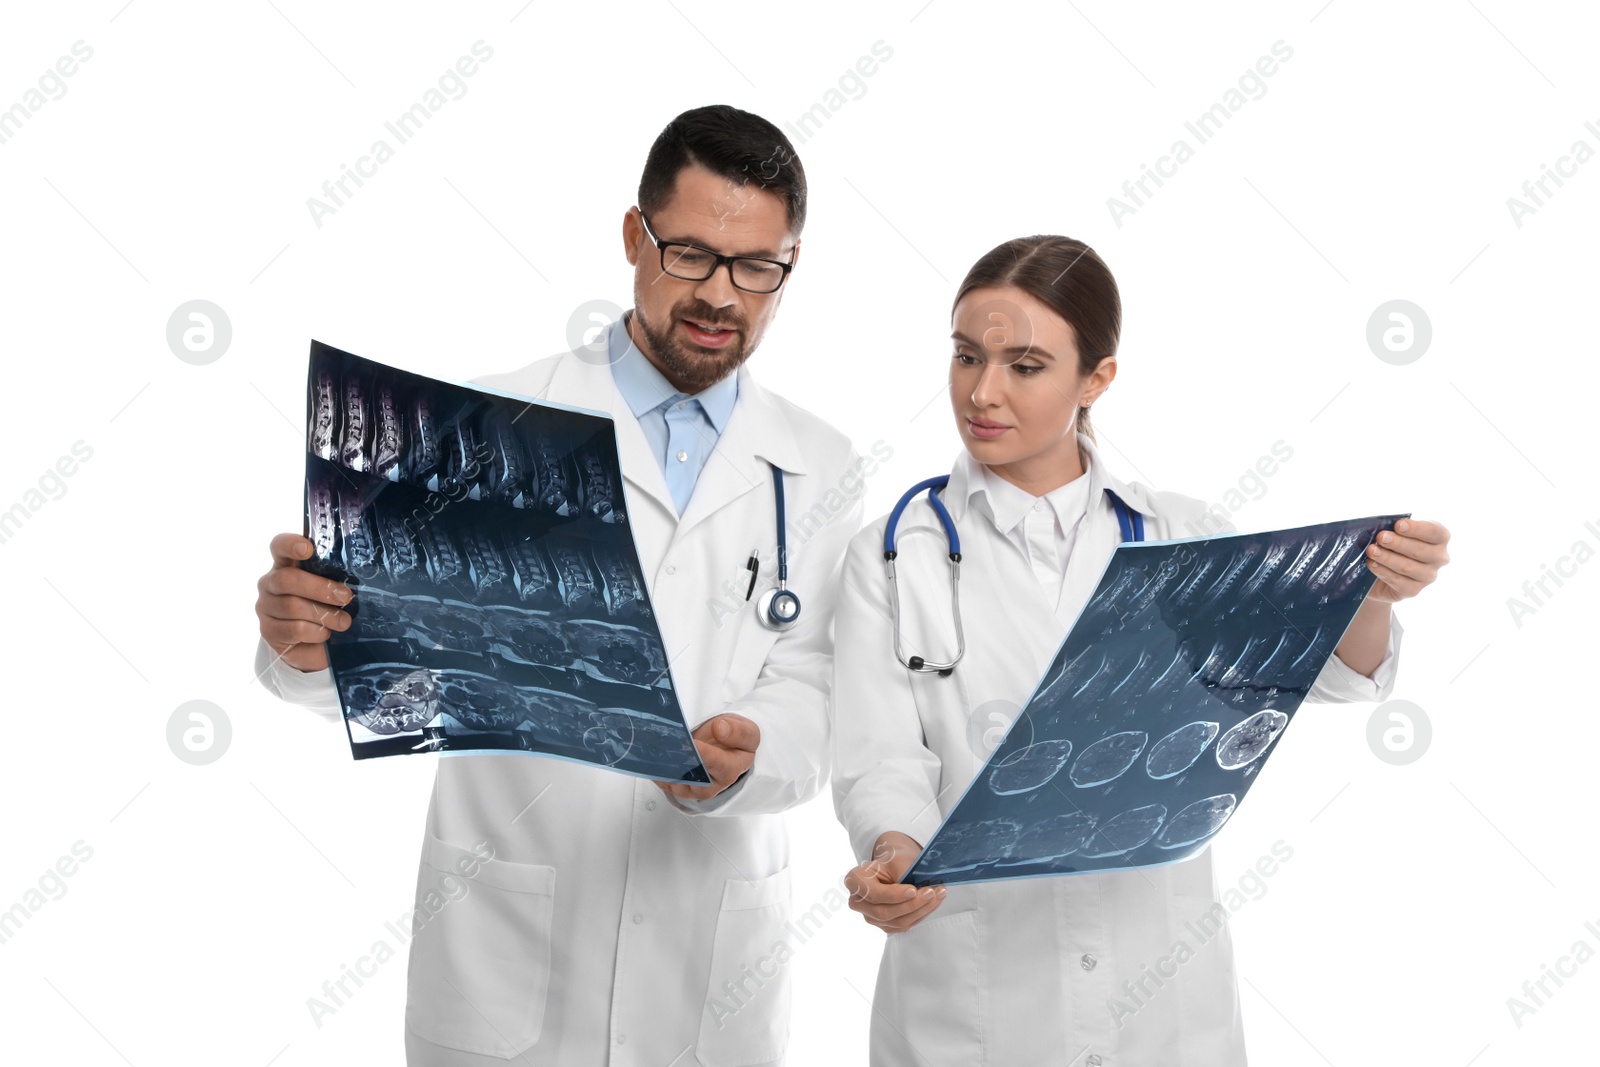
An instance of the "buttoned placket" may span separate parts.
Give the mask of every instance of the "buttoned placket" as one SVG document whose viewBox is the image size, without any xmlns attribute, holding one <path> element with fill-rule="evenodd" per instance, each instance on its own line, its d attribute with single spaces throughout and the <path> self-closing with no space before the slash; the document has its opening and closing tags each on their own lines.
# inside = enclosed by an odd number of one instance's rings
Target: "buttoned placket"
<svg viewBox="0 0 1600 1067">
<path fill-rule="evenodd" d="M 1056 542 L 1059 525 L 1053 509 L 1045 499 L 1039 498 L 1034 501 L 1025 514 L 1022 524 L 1023 538 L 1033 574 L 1053 607 L 1058 597 L 1062 569 Z"/>
<path fill-rule="evenodd" d="M 1074 1005 L 1108 1005 L 1118 993 L 1112 986 L 1112 975 L 1116 973 L 1116 966 L 1100 967 L 1101 962 L 1115 963 L 1106 950 L 1111 943 L 1111 928 L 1105 909 L 1081 907 L 1086 897 L 1084 886 L 1092 884 L 1061 879 L 1056 882 L 1053 898 L 1058 923 L 1066 941 L 1059 958 L 1062 982 L 1069 1002 Z M 1087 1067 L 1100 1067 L 1116 1044 L 1110 1022 L 1111 1014 L 1085 1010 L 1077 1021 L 1082 1046 L 1071 1050 L 1081 1057 L 1072 1062 Z M 1087 899 L 1097 897 L 1104 887 L 1104 875 L 1085 875 L 1101 883 L 1089 891 Z"/>
<path fill-rule="evenodd" d="M 1059 549 L 1057 545 L 1060 522 L 1050 502 L 1042 497 L 1036 499 L 1025 514 L 1021 524 L 1023 537 L 1031 569 L 1052 610 L 1057 610 L 1064 590 L 1067 565 L 1084 518 L 1082 513 L 1073 522 L 1071 529 L 1064 531 Z"/>
<path fill-rule="evenodd" d="M 685 464 L 704 446 L 704 436 L 698 423 L 704 418 L 699 400 L 680 393 L 667 403 L 663 412 L 668 431 L 666 455 L 668 469 Z M 682 500 L 677 499 L 684 479 L 680 477 L 668 478 L 680 515 L 687 503 L 687 493 Z"/>
<path fill-rule="evenodd" d="M 650 814 L 658 809 L 655 783 L 640 780 L 635 784 L 633 826 L 630 838 L 628 872 L 618 924 L 616 964 L 619 975 L 623 967 L 632 966 L 633 954 L 639 950 L 639 939 L 644 936 L 642 931 L 636 932 L 631 928 L 644 926 L 646 918 L 637 900 L 637 895 L 645 890 L 636 888 L 634 876 L 638 869 L 637 844 L 642 835 L 650 833 L 653 825 L 662 816 Z M 623 1003 L 620 983 L 613 979 L 610 1019 L 613 1049 L 608 1056 L 608 1062 L 614 1065 L 628 1064 L 636 1059 L 638 1051 L 625 1049 L 631 1025 L 640 1018 L 641 1005 Z"/>
</svg>

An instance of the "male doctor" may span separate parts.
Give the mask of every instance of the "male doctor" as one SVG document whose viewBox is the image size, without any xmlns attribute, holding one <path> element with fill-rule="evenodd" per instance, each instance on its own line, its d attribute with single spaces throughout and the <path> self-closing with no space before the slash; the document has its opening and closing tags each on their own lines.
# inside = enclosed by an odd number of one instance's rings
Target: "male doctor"
<svg viewBox="0 0 1600 1067">
<path fill-rule="evenodd" d="M 634 307 L 594 345 L 474 381 L 516 394 L 609 412 L 615 421 L 633 531 L 684 710 L 713 783 L 703 786 L 658 783 L 579 763 L 513 754 L 476 754 L 439 759 L 422 850 L 417 900 L 464 882 L 469 887 L 417 922 L 409 962 L 405 1048 L 411 1065 L 555 1064 L 725 1067 L 782 1063 L 788 1032 L 790 977 L 783 949 L 790 897 L 789 846 L 781 812 L 816 795 L 826 781 L 833 592 L 846 543 L 861 524 L 862 459 L 839 431 L 757 384 L 745 365 L 773 319 L 797 254 L 807 205 L 804 171 L 782 132 L 754 114 L 719 105 L 684 112 L 664 129 L 648 153 L 635 205 L 622 218 L 623 251 L 634 270 Z M 273 566 L 259 581 L 257 671 L 268 688 L 337 722 L 340 713 L 324 650 L 330 630 L 347 629 L 349 588 L 297 568 L 311 544 L 296 534 L 272 539 Z M 795 626 L 774 632 L 755 617 L 761 590 L 771 587 L 777 534 L 772 464 L 782 472 L 787 503 L 789 585 L 804 602 Z M 762 563 L 756 595 L 745 600 L 752 549 Z"/>
</svg>

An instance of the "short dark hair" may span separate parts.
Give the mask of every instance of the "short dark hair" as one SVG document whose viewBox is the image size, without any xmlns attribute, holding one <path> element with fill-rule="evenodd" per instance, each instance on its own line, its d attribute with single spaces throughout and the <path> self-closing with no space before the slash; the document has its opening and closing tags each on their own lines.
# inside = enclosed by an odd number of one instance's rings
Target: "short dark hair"
<svg viewBox="0 0 1600 1067">
<path fill-rule="evenodd" d="M 757 115 L 726 105 L 711 105 L 686 111 L 668 123 L 653 143 L 645 164 L 638 191 L 638 206 L 648 214 L 664 206 L 672 196 L 679 172 L 693 163 L 739 185 L 752 184 L 785 200 L 790 233 L 798 237 L 803 228 L 806 212 L 806 181 L 803 167 L 789 140 L 775 125 Z"/>
</svg>

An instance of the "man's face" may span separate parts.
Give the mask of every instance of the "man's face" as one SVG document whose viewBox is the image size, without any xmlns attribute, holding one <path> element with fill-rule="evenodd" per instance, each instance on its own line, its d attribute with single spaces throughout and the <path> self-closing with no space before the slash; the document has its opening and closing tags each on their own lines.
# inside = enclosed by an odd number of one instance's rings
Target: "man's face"
<svg viewBox="0 0 1600 1067">
<path fill-rule="evenodd" d="M 623 236 L 626 256 L 635 269 L 632 340 L 677 388 L 695 394 L 733 372 L 754 352 L 776 312 L 787 284 L 771 294 L 752 293 L 733 286 L 726 264 L 702 281 L 683 280 L 663 272 L 660 252 L 646 232 L 638 207 L 624 214 Z M 650 215 L 650 225 L 661 242 L 689 243 L 720 254 L 754 256 L 788 262 L 798 257 L 798 241 L 790 233 L 785 199 L 751 184 L 737 185 L 694 163 L 679 172 L 672 199 Z M 707 334 L 701 327 L 726 327 L 725 332 Z"/>
</svg>

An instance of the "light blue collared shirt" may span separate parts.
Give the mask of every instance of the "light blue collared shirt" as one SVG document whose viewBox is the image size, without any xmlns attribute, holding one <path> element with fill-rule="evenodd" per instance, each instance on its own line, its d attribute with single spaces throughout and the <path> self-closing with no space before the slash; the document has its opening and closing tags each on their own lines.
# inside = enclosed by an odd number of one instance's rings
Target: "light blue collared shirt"
<svg viewBox="0 0 1600 1067">
<path fill-rule="evenodd" d="M 737 398 L 737 373 L 732 373 L 693 396 L 676 389 L 632 342 L 626 325 L 631 312 L 615 322 L 610 332 L 608 358 L 615 383 L 641 427 L 662 470 L 668 489 L 681 516 L 694 486 L 730 416 Z"/>
</svg>

